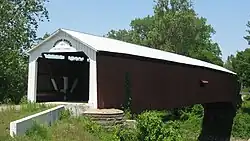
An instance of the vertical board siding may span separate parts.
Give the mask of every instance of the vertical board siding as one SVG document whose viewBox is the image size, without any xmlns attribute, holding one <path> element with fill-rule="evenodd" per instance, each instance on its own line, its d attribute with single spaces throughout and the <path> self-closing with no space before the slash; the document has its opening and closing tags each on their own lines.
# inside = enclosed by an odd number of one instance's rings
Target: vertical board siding
<svg viewBox="0 0 250 141">
<path fill-rule="evenodd" d="M 236 94 L 236 77 L 230 74 L 188 65 L 179 64 L 165 61 L 165 62 L 156 61 L 151 59 L 138 59 L 138 57 L 129 57 L 131 58 L 115 55 L 115 56 L 108 54 L 97 54 L 97 61 L 98 101 L 98 108 L 121 108 L 121 106 L 125 100 L 125 73 L 128 72 L 131 74 L 132 106 L 133 111 L 141 111 L 147 109 L 166 109 L 195 104 L 198 103 L 225 102 L 229 102 L 233 101 Z M 209 83 L 204 87 L 200 87 L 200 80 L 205 80 Z"/>
</svg>

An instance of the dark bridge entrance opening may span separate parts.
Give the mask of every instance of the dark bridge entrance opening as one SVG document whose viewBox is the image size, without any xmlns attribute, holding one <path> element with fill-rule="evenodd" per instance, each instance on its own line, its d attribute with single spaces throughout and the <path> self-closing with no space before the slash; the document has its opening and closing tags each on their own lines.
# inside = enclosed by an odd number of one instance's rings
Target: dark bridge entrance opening
<svg viewBox="0 0 250 141">
<path fill-rule="evenodd" d="M 58 53 L 50 52 L 48 53 L 42 53 L 42 57 L 38 58 L 37 93 L 37 102 L 48 102 L 59 101 L 80 102 L 88 102 L 89 98 L 89 58 L 82 52 L 66 52 Z"/>
</svg>

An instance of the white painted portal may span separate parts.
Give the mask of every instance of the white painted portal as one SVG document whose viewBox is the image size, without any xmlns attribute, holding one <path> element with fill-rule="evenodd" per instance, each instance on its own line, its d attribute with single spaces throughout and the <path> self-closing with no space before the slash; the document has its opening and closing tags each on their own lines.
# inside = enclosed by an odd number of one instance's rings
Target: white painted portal
<svg viewBox="0 0 250 141">
<path fill-rule="evenodd" d="M 89 99 L 88 103 L 91 108 L 97 108 L 97 76 L 96 55 L 96 51 L 89 47 L 85 44 L 81 42 L 74 38 L 70 35 L 61 30 L 59 30 L 53 34 L 37 46 L 29 51 L 29 56 L 28 87 L 28 93 L 27 91 L 28 96 L 28 100 L 32 102 L 36 102 L 37 88 L 37 74 L 38 66 L 37 59 L 42 56 L 40 55 L 44 52 L 46 52 L 53 51 L 51 52 L 59 51 L 64 52 L 68 50 L 71 50 L 68 52 L 79 51 L 83 51 L 89 58 L 90 67 L 89 68 Z M 58 43 L 58 41 L 65 41 L 65 40 L 69 41 L 71 45 L 70 44 L 70 48 L 67 43 L 64 42 Z M 60 47 L 60 46 L 64 48 L 60 48 Z M 55 46 L 56 43 L 57 46 Z M 54 44 L 54 48 L 53 47 Z"/>
<path fill-rule="evenodd" d="M 29 59 L 28 78 L 28 95 L 27 93 L 28 97 L 27 95 L 28 100 L 32 102 L 36 102 L 37 85 L 37 74 L 38 66 L 37 59 L 32 59 L 31 55 Z"/>
</svg>

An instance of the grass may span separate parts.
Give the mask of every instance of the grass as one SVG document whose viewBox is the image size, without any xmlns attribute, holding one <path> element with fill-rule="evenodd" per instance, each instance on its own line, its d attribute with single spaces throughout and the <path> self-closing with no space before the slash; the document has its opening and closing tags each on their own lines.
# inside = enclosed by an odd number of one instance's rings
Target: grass
<svg viewBox="0 0 250 141">
<path fill-rule="evenodd" d="M 202 118 L 198 117 L 193 117 L 195 118 L 191 118 L 185 121 L 182 121 L 180 124 L 180 131 L 183 138 L 183 141 L 197 141 L 197 139 L 201 131 Z"/>
<path fill-rule="evenodd" d="M 18 110 L 14 105 L 6 105 L 6 108 L 1 111 L 0 112 L 0 119 L 1 117 L 0 124 L 0 141 L 4 141 L 12 139 L 11 138 L 9 134 L 9 126 L 10 122 L 27 116 L 45 110 L 49 108 L 49 106 L 42 104 L 29 103 L 25 104 L 21 104 Z"/>
<path fill-rule="evenodd" d="M 97 124 L 89 119 L 85 117 L 71 117 L 67 114 L 62 114 L 62 118 L 49 128 L 45 126 L 39 125 L 35 125 L 35 127 L 31 129 L 31 131 L 24 136 L 17 137 L 15 140 L 18 141 L 22 140 L 29 141 L 51 140 L 56 141 L 67 141 L 71 140 L 78 141 L 120 141 L 122 135 L 123 141 L 138 141 L 136 132 L 139 130 L 131 129 L 123 129 L 119 127 L 115 127 L 109 131 L 106 130 L 101 126 Z M 190 141 L 195 140 L 199 133 L 199 127 L 202 120 L 196 120 L 196 118 L 191 118 L 184 121 L 175 121 L 175 123 L 180 125 L 178 133 L 181 133 L 185 140 Z M 142 124 L 146 128 L 153 125 L 158 126 L 158 122 L 153 121 L 154 117 L 149 112 L 148 115 L 141 120 Z M 173 132 L 173 128 L 168 128 L 169 132 Z M 148 117 L 153 119 L 147 122 Z M 152 131 L 155 130 L 151 127 Z M 145 131 L 139 131 L 142 133 Z"/>
<path fill-rule="evenodd" d="M 20 136 L 15 138 L 14 140 L 19 141 L 42 141 L 42 140 L 46 141 L 50 140 L 57 141 L 72 141 L 70 140 L 79 141 L 102 141 L 100 140 L 109 141 L 113 141 L 112 134 L 112 133 L 107 132 L 99 125 L 98 125 L 85 117 L 69 117 L 66 113 L 66 115 L 63 114 L 62 118 L 50 127 L 35 124 L 35 126 L 28 132 L 27 132 L 25 136 Z"/>
<path fill-rule="evenodd" d="M 61 119 L 54 124 L 50 127 L 35 124 L 33 128 L 24 136 L 21 136 L 14 139 L 8 138 L 7 134 L 9 134 L 8 128 L 9 122 L 5 125 L 0 125 L 0 130 L 6 130 L 4 134 L 0 132 L 0 139 L 3 140 L 28 141 L 46 141 L 50 140 L 57 141 L 67 141 L 71 140 L 78 141 L 119 141 L 121 136 L 125 137 L 124 141 L 136 141 L 139 139 L 137 137 L 139 132 L 142 133 L 142 132 L 147 133 L 143 131 L 139 131 L 139 128 L 135 129 L 129 129 L 121 130 L 121 128 L 114 128 L 110 131 L 105 130 L 104 128 L 85 117 L 70 117 L 68 112 L 62 112 Z M 197 107 L 193 107 L 191 111 L 189 110 L 183 113 L 180 119 L 171 119 L 173 125 L 180 125 L 176 129 L 163 126 L 162 128 L 166 128 L 167 132 L 174 136 L 176 133 L 181 135 L 183 141 L 196 141 L 200 133 L 201 129 L 202 119 L 202 115 L 200 107 L 195 106 Z M 234 121 L 232 134 L 233 138 L 246 140 L 250 138 L 250 100 L 243 101 L 242 107 L 238 111 Z M 12 121 L 26 115 L 32 113 L 36 108 L 31 109 L 27 107 L 20 111 L 21 112 L 16 111 L 11 113 L 9 117 L 13 118 Z M 147 116 L 142 121 L 144 128 L 153 127 L 151 125 L 158 127 L 158 123 L 154 123 L 154 120 L 150 120 L 149 122 L 144 121 L 145 119 L 148 120 Z M 11 119 L 8 119 L 8 116 L 3 116 L 5 117 L 3 121 L 11 121 Z M 150 128 L 152 132 L 159 131 L 152 128 Z M 7 115 L 8 111 L 13 111 L 10 107 L 6 114 Z M 153 115 L 149 114 L 149 117 Z M 173 134 L 170 132 L 174 132 Z M 16 115 L 17 117 L 13 116 Z M 165 124 L 168 125 L 168 123 Z"/>
<path fill-rule="evenodd" d="M 84 126 L 81 126 L 81 123 L 75 119 L 71 119 L 66 121 L 65 120 L 61 120 L 57 122 L 57 123 L 50 127 L 39 125 L 34 126 L 30 131 L 30 132 L 25 135 L 26 136 L 21 136 L 17 137 L 14 139 L 12 140 L 19 141 L 51 141 L 49 140 L 56 141 L 98 141 L 99 139 L 93 135 L 85 131 Z"/>
</svg>

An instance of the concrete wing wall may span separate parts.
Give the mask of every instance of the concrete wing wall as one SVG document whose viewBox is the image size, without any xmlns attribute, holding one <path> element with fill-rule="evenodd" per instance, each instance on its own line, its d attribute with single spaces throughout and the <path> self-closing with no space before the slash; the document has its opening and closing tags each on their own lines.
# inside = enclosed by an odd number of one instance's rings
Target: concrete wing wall
<svg viewBox="0 0 250 141">
<path fill-rule="evenodd" d="M 14 137 L 18 135 L 24 135 L 28 129 L 29 130 L 33 126 L 36 121 L 38 125 L 39 124 L 46 124 L 50 126 L 51 125 L 57 120 L 59 119 L 60 113 L 61 112 L 66 109 L 65 108 L 64 105 L 61 105 L 38 113 L 31 115 L 15 121 L 10 122 L 10 134 L 13 138 Z"/>
</svg>

